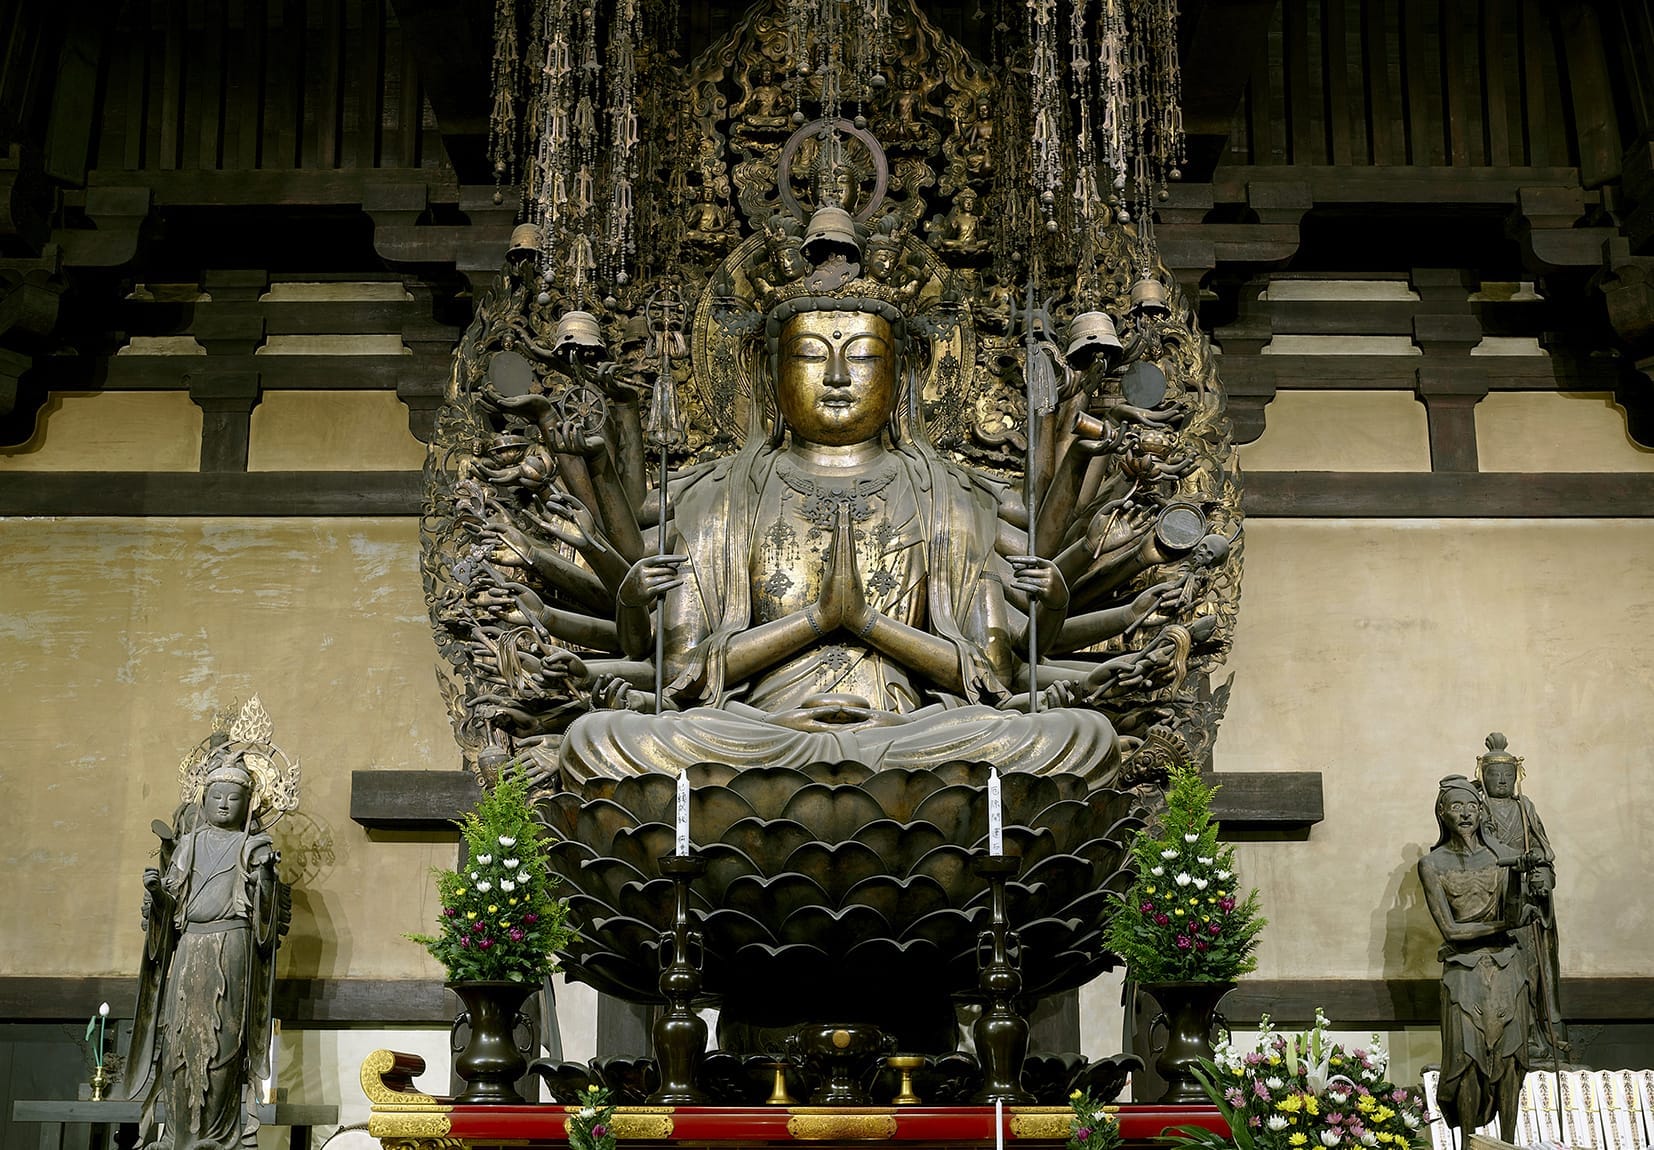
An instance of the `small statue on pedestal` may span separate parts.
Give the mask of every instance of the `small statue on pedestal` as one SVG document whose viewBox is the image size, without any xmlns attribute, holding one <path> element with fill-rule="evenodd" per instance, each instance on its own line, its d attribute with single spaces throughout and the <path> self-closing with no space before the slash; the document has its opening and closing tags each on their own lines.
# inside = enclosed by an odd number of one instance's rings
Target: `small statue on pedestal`
<svg viewBox="0 0 1654 1150">
<path fill-rule="evenodd" d="M 144 1100 L 142 1146 L 159 1150 L 227 1150 L 241 1146 L 257 1126 L 250 1092 L 271 1074 L 273 960 L 290 912 L 290 889 L 275 876 L 278 857 L 267 829 L 273 819 L 297 806 L 298 768 L 290 763 L 285 773 L 275 765 L 286 758 L 269 742 L 270 720 L 255 696 L 228 730 L 218 729 L 181 764 L 184 800 L 175 814 L 176 827 L 154 824 L 162 842 L 162 866 L 145 870 L 144 927 L 148 936 L 126 1086 L 128 1096 Z"/>
<path fill-rule="evenodd" d="M 1530 973 L 1535 1001 L 1535 1026 L 1530 1036 L 1530 1063 L 1537 1067 L 1555 1066 L 1568 1059 L 1569 1038 L 1560 1005 L 1560 973 L 1554 903 L 1555 855 L 1533 802 L 1520 791 L 1523 759 L 1508 752 L 1505 735 L 1496 731 L 1486 736 L 1487 753 L 1478 758 L 1477 775 L 1489 813 L 1487 832 L 1528 861 L 1521 871 L 1521 894 L 1524 905 L 1533 906 L 1532 921 L 1513 933 Z"/>
<path fill-rule="evenodd" d="M 1435 807 L 1440 833 L 1435 846 L 1417 865 L 1426 902 L 1442 936 L 1441 1031 L 1443 1050 L 1437 1100 L 1444 1118 L 1467 1135 L 1498 1117 L 1503 1140 L 1514 1141 L 1520 1091 L 1529 1067 L 1529 1038 L 1534 1028 L 1532 977 L 1514 934 L 1533 920 L 1534 908 L 1522 902 L 1519 870 L 1522 860 L 1489 833 L 1488 813 L 1481 790 L 1472 780 L 1456 774 L 1441 781 Z"/>
</svg>

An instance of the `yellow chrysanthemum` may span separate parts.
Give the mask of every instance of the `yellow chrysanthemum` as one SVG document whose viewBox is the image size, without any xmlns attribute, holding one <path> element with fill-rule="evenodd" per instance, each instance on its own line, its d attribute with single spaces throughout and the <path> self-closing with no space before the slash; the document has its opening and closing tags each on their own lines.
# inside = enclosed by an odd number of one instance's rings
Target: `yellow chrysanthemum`
<svg viewBox="0 0 1654 1150">
<path fill-rule="evenodd" d="M 1319 1116 L 1319 1107 L 1318 1100 L 1312 1096 L 1305 1096 L 1303 1100 L 1304 1111 L 1311 1116 Z"/>
<path fill-rule="evenodd" d="M 1291 1146 L 1302 1146 L 1306 1144 L 1308 1140 L 1306 1135 L 1300 1131 L 1290 1135 L 1288 1141 Z"/>
<path fill-rule="evenodd" d="M 1303 1103 L 1301 1096 L 1294 1094 L 1282 1099 L 1278 1104 L 1278 1109 L 1283 1112 L 1289 1113 L 1295 1113 L 1302 1107 Z"/>
</svg>

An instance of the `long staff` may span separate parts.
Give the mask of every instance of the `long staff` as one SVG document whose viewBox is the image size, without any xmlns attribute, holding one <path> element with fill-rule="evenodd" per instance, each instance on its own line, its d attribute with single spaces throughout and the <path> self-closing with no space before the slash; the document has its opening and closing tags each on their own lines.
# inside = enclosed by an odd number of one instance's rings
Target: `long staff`
<svg viewBox="0 0 1654 1150">
<path fill-rule="evenodd" d="M 1027 536 L 1029 556 L 1037 556 L 1038 474 L 1038 422 L 1056 409 L 1056 387 L 1053 369 L 1035 336 L 1035 304 L 1038 282 L 1037 266 L 1031 273 L 1026 292 L 1025 325 L 1025 376 L 1027 411 L 1027 458 L 1024 491 L 1028 523 Z M 1039 708 L 1038 668 L 1039 658 L 1037 613 L 1039 605 L 1039 595 L 1031 593 L 1028 606 L 1028 625 L 1029 713 L 1037 713 Z"/>
<path fill-rule="evenodd" d="M 684 437 L 676 401 L 675 384 L 670 363 L 674 344 L 674 310 L 681 307 L 674 288 L 667 284 L 653 293 L 646 307 L 659 355 L 658 373 L 653 391 L 647 435 L 648 441 L 659 449 L 658 492 L 657 557 L 664 558 L 667 554 L 669 449 L 682 441 Z M 655 713 L 660 715 L 664 708 L 665 624 L 664 596 L 656 602 L 655 633 L 655 674 L 654 691 Z"/>
</svg>

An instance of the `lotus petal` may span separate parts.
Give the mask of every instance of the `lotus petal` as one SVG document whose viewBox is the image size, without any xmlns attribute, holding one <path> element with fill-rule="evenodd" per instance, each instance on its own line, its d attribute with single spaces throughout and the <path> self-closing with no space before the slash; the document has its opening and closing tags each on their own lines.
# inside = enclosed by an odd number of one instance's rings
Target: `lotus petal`
<svg viewBox="0 0 1654 1150">
<path fill-rule="evenodd" d="M 756 812 L 746 800 L 734 791 L 723 787 L 708 787 L 690 791 L 690 830 L 692 842 L 705 843 L 721 840 L 730 827 L 741 819 L 754 816 Z"/>
<path fill-rule="evenodd" d="M 721 838 L 724 843 L 741 851 L 756 864 L 759 873 L 775 873 L 782 869 L 780 863 L 798 847 L 814 838 L 808 829 L 798 823 L 778 818 L 766 821 L 762 816 L 740 820 L 731 826 Z"/>
<path fill-rule="evenodd" d="M 551 871 L 566 883 L 578 889 L 580 884 L 575 878 L 580 872 L 583 862 L 600 857 L 594 849 L 583 843 L 571 840 L 563 840 L 549 843 L 547 847 L 548 864 Z"/>
<path fill-rule="evenodd" d="M 643 883 L 646 875 L 631 864 L 616 857 L 592 859 L 584 864 L 581 885 L 584 890 L 600 899 L 611 908 L 618 906 L 621 888 L 628 883 Z"/>
<path fill-rule="evenodd" d="M 727 764 L 702 762 L 691 765 L 688 769 L 692 791 L 710 787 L 729 787 L 733 781 L 745 773 L 743 769 Z"/>
<path fill-rule="evenodd" d="M 746 852 L 725 842 L 714 842 L 701 847 L 701 855 L 707 862 L 706 874 L 694 884 L 697 889 L 704 887 L 710 904 L 714 906 L 719 905 L 730 882 L 742 875 L 757 875 L 762 873 L 760 868 Z"/>
<path fill-rule="evenodd" d="M 917 806 L 925 797 L 947 784 L 936 772 L 905 769 L 889 769 L 877 773 L 863 785 L 863 789 L 876 800 L 888 818 L 903 823 L 910 821 Z"/>
<path fill-rule="evenodd" d="M 929 851 L 916 862 L 909 873 L 909 877 L 924 875 L 936 881 L 949 895 L 954 905 L 964 905 L 973 896 L 987 891 L 985 881 L 976 877 L 971 868 L 971 852 L 950 842 Z"/>
<path fill-rule="evenodd" d="M 628 882 L 621 890 L 615 904 L 621 913 L 655 925 L 660 931 L 671 929 L 675 907 L 675 884 L 669 878 L 655 878 L 644 882 Z M 692 912 L 706 913 L 712 909 L 711 903 L 692 885 L 689 892 Z"/>
<path fill-rule="evenodd" d="M 821 842 L 812 842 L 801 845 L 786 859 L 784 870 L 809 876 L 827 893 L 829 907 L 839 907 L 848 890 L 864 879 L 884 873 L 884 865 L 878 854 L 861 842 L 847 841 L 831 845 Z"/>
<path fill-rule="evenodd" d="M 938 881 L 922 874 L 903 881 L 883 874 L 869 877 L 856 884 L 843 896 L 843 905 L 861 904 L 875 908 L 892 924 L 907 922 L 948 906 L 947 894 Z"/>
<path fill-rule="evenodd" d="M 810 782 L 809 777 L 794 769 L 785 767 L 756 767 L 741 771 L 725 785 L 746 800 L 763 820 L 779 818 L 787 802 L 796 791 Z"/>
<path fill-rule="evenodd" d="M 631 863 L 640 873 L 650 876 L 659 875 L 659 859 L 675 850 L 675 832 L 672 826 L 662 823 L 650 823 L 634 828 L 621 830 L 616 833 L 611 848 L 613 856 Z"/>
<path fill-rule="evenodd" d="M 616 835 L 623 830 L 637 827 L 639 820 L 629 811 L 608 798 L 589 802 L 581 809 L 577 822 L 576 835 L 579 841 L 588 845 L 601 854 L 606 854 L 611 850 Z"/>
<path fill-rule="evenodd" d="M 775 945 L 779 941 L 772 931 L 756 918 L 726 905 L 711 911 L 702 922 L 702 929 L 710 948 L 716 941 L 716 949 L 721 953 L 732 955 L 753 944 Z"/>
<path fill-rule="evenodd" d="M 826 891 L 813 879 L 797 873 L 784 873 L 770 878 L 744 877 L 734 880 L 726 892 L 726 905 L 743 912 L 768 925 L 777 938 L 782 937 L 776 928 L 795 910 L 803 906 L 824 906 L 828 904 Z"/>
<path fill-rule="evenodd" d="M 860 828 L 883 817 L 877 802 L 863 790 L 852 786 L 836 786 L 814 783 L 797 790 L 783 808 L 783 816 L 801 824 L 810 830 L 813 837 L 825 842 L 836 843 L 851 839 Z"/>
<path fill-rule="evenodd" d="M 1025 811 L 1045 809 L 1061 800 L 1063 796 L 1057 783 L 1052 777 L 1023 771 L 1009 771 L 1001 774 L 1001 793 L 1003 806 L 1007 810 Z"/>
<path fill-rule="evenodd" d="M 675 775 L 658 770 L 626 777 L 617 782 L 613 801 L 633 814 L 637 823 L 657 822 L 675 825 L 677 779 Z"/>
<path fill-rule="evenodd" d="M 1070 800 L 1061 800 L 1037 807 L 1038 814 L 1029 820 L 1030 825 L 1049 829 L 1057 843 L 1071 845 L 1093 834 L 1090 809 L 1085 802 Z"/>
<path fill-rule="evenodd" d="M 961 785 L 951 785 L 940 788 L 922 800 L 914 813 L 914 821 L 925 821 L 934 824 L 948 842 L 974 844 L 987 833 L 987 807 L 985 790 Z"/>
<path fill-rule="evenodd" d="M 542 823 L 555 838 L 565 840 L 576 837 L 579 813 L 584 803 L 583 798 L 575 792 L 561 791 L 539 801 L 536 810 Z"/>
<path fill-rule="evenodd" d="M 846 761 L 842 762 L 817 762 L 804 765 L 802 772 L 814 782 L 832 786 L 862 786 L 877 773 L 874 769 L 856 762 Z"/>
<path fill-rule="evenodd" d="M 890 934 L 890 924 L 879 912 L 870 907 L 858 905 L 836 911 L 817 905 L 800 907 L 787 916 L 782 925 L 781 936 L 786 944 L 804 943 L 813 946 L 830 955 L 842 955 L 851 943 L 861 938 L 882 937 Z"/>
</svg>

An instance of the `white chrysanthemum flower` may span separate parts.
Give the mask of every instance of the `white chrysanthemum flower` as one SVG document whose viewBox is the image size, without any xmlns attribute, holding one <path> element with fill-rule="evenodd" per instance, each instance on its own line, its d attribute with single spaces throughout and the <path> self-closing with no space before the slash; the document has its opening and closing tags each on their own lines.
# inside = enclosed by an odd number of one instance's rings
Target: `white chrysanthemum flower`
<svg viewBox="0 0 1654 1150">
<path fill-rule="evenodd" d="M 502 859 L 502 866 L 509 870 L 514 870 L 520 865 L 520 861 L 515 858 Z"/>
<path fill-rule="evenodd" d="M 1164 874 L 1164 867 L 1157 865 L 1150 869 L 1150 874 L 1155 877 L 1162 877 Z"/>
<path fill-rule="evenodd" d="M 1190 875 L 1186 872 L 1177 874 L 1174 880 L 1179 887 L 1187 887 L 1193 881 Z"/>
<path fill-rule="evenodd" d="M 1266 1120 L 1266 1124 L 1269 1130 L 1274 1131 L 1284 1130 L 1289 1124 L 1288 1120 L 1285 1116 L 1278 1114 L 1273 1114 Z"/>
<path fill-rule="evenodd" d="M 473 870 L 470 874 L 470 878 L 474 881 L 478 880 L 480 877 L 479 873 Z"/>
<path fill-rule="evenodd" d="M 1275 1076 L 1272 1076 L 1264 1080 L 1266 1087 L 1273 1091 L 1279 1090 L 1283 1088 L 1285 1084 L 1283 1079 Z"/>
<path fill-rule="evenodd" d="M 477 857 L 478 864 L 486 866 L 492 862 L 492 854 L 482 854 Z"/>
<path fill-rule="evenodd" d="M 1209 885 L 1209 880 L 1202 878 L 1195 878 L 1193 881 L 1197 890 L 1205 890 Z"/>
<path fill-rule="evenodd" d="M 1408 1111 L 1404 1111 L 1400 1114 L 1404 1124 L 1410 1129 L 1415 1129 L 1419 1126 L 1420 1120 L 1416 1114 Z"/>
<path fill-rule="evenodd" d="M 1371 1131 L 1364 1131 L 1360 1136 L 1359 1140 L 1363 1146 L 1372 1147 L 1376 1146 L 1378 1143 L 1377 1135 Z"/>
<path fill-rule="evenodd" d="M 1176 858 L 1178 856 L 1178 852 L 1174 849 L 1164 849 L 1161 853 L 1161 857 L 1168 860 Z"/>
<path fill-rule="evenodd" d="M 580 1110 L 579 1117 L 584 1120 L 589 1120 L 596 1117 L 596 1113 L 595 1109 L 587 1107 Z"/>
<path fill-rule="evenodd" d="M 1216 872 L 1216 877 L 1221 881 L 1226 881 L 1232 877 L 1232 872 L 1227 870 L 1221 870 Z"/>
<path fill-rule="evenodd" d="M 481 880 L 476 883 L 476 888 L 479 893 L 488 893 L 492 888 L 492 884 L 486 880 Z"/>
<path fill-rule="evenodd" d="M 1342 1142 L 1343 1138 L 1341 1133 L 1335 1130 L 1323 1130 L 1319 1136 L 1319 1140 L 1324 1147 L 1330 1148 L 1338 1146 Z"/>
<path fill-rule="evenodd" d="M 515 890 L 517 884 L 511 880 L 506 879 L 500 881 L 500 886 L 503 891 L 509 893 Z"/>
<path fill-rule="evenodd" d="M 516 845 L 516 838 L 502 835 L 498 837 L 498 842 L 500 846 L 508 849 Z"/>
<path fill-rule="evenodd" d="M 1205 856 L 1198 856 L 1197 861 L 1202 865 L 1208 866 L 1212 865 L 1215 860 L 1213 857 Z"/>
<path fill-rule="evenodd" d="M 1199 835 L 1194 833 L 1186 833 L 1183 837 L 1185 842 L 1189 844 L 1193 844 L 1199 840 Z"/>
</svg>

